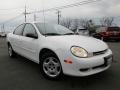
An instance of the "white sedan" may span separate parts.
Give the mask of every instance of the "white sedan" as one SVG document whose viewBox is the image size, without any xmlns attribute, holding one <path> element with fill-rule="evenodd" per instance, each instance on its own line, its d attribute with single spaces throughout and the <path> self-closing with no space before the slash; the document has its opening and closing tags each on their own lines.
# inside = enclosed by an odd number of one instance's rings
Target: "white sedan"
<svg viewBox="0 0 120 90">
<path fill-rule="evenodd" d="M 103 71 L 107 69 L 111 66 L 111 63 L 113 58 L 112 51 L 111 51 L 106 43 L 102 41 L 91 37 L 76 35 L 73 32 L 66 28 L 60 25 L 47 23 L 42 23 L 36 22 L 38 23 L 24 23 L 20 25 L 15 29 L 13 33 L 9 33 L 7 36 L 7 40 L 9 56 L 12 57 L 13 57 L 17 54 L 16 53 L 37 63 L 40 64 L 40 68 L 43 75 L 44 76 L 50 79 L 56 79 L 60 77 L 64 74 L 74 76 L 86 76 L 95 74 Z"/>
</svg>

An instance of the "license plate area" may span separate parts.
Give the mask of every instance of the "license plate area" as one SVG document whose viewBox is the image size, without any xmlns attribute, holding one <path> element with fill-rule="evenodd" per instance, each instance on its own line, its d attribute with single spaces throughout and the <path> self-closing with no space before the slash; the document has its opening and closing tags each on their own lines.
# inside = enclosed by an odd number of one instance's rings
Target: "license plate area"
<svg viewBox="0 0 120 90">
<path fill-rule="evenodd" d="M 104 65 L 107 66 L 111 64 L 113 60 L 113 55 L 108 55 L 110 56 L 104 57 Z"/>
</svg>

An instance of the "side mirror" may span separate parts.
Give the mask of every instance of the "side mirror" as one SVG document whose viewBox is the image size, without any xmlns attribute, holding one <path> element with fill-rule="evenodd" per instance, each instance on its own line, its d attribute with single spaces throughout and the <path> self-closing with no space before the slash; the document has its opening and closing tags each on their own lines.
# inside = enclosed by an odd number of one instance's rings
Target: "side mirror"
<svg viewBox="0 0 120 90">
<path fill-rule="evenodd" d="M 29 33 L 27 34 L 26 35 L 26 36 L 31 38 L 38 39 L 38 36 L 30 33 Z"/>
</svg>

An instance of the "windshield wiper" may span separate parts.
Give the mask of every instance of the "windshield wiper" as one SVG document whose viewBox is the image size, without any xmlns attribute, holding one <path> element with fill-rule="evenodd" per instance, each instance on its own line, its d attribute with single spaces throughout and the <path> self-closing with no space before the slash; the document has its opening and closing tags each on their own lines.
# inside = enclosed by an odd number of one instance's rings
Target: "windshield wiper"
<svg viewBox="0 0 120 90">
<path fill-rule="evenodd" d="M 65 35 L 74 35 L 76 33 L 64 33 L 66 34 L 62 34 Z"/>
<path fill-rule="evenodd" d="M 57 35 L 61 35 L 57 33 L 47 33 L 42 35 L 48 35 L 52 36 Z"/>
</svg>

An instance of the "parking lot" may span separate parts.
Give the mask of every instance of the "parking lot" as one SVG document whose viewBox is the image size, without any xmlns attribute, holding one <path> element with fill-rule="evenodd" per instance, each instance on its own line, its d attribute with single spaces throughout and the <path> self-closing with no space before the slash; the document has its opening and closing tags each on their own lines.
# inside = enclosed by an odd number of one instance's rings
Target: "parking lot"
<svg viewBox="0 0 120 90">
<path fill-rule="evenodd" d="M 74 77 L 66 76 L 61 80 L 57 81 L 47 80 L 45 78 L 44 79 L 40 73 L 39 66 L 39 65 L 28 60 L 22 57 L 18 56 L 16 58 L 12 59 L 8 56 L 7 47 L 5 40 L 5 38 L 0 38 L 0 90 L 74 90 L 72 89 L 77 90 L 120 90 L 120 42 L 107 42 L 112 50 L 114 54 L 114 60 L 112 66 L 108 70 L 98 74 L 86 77 Z"/>
</svg>

